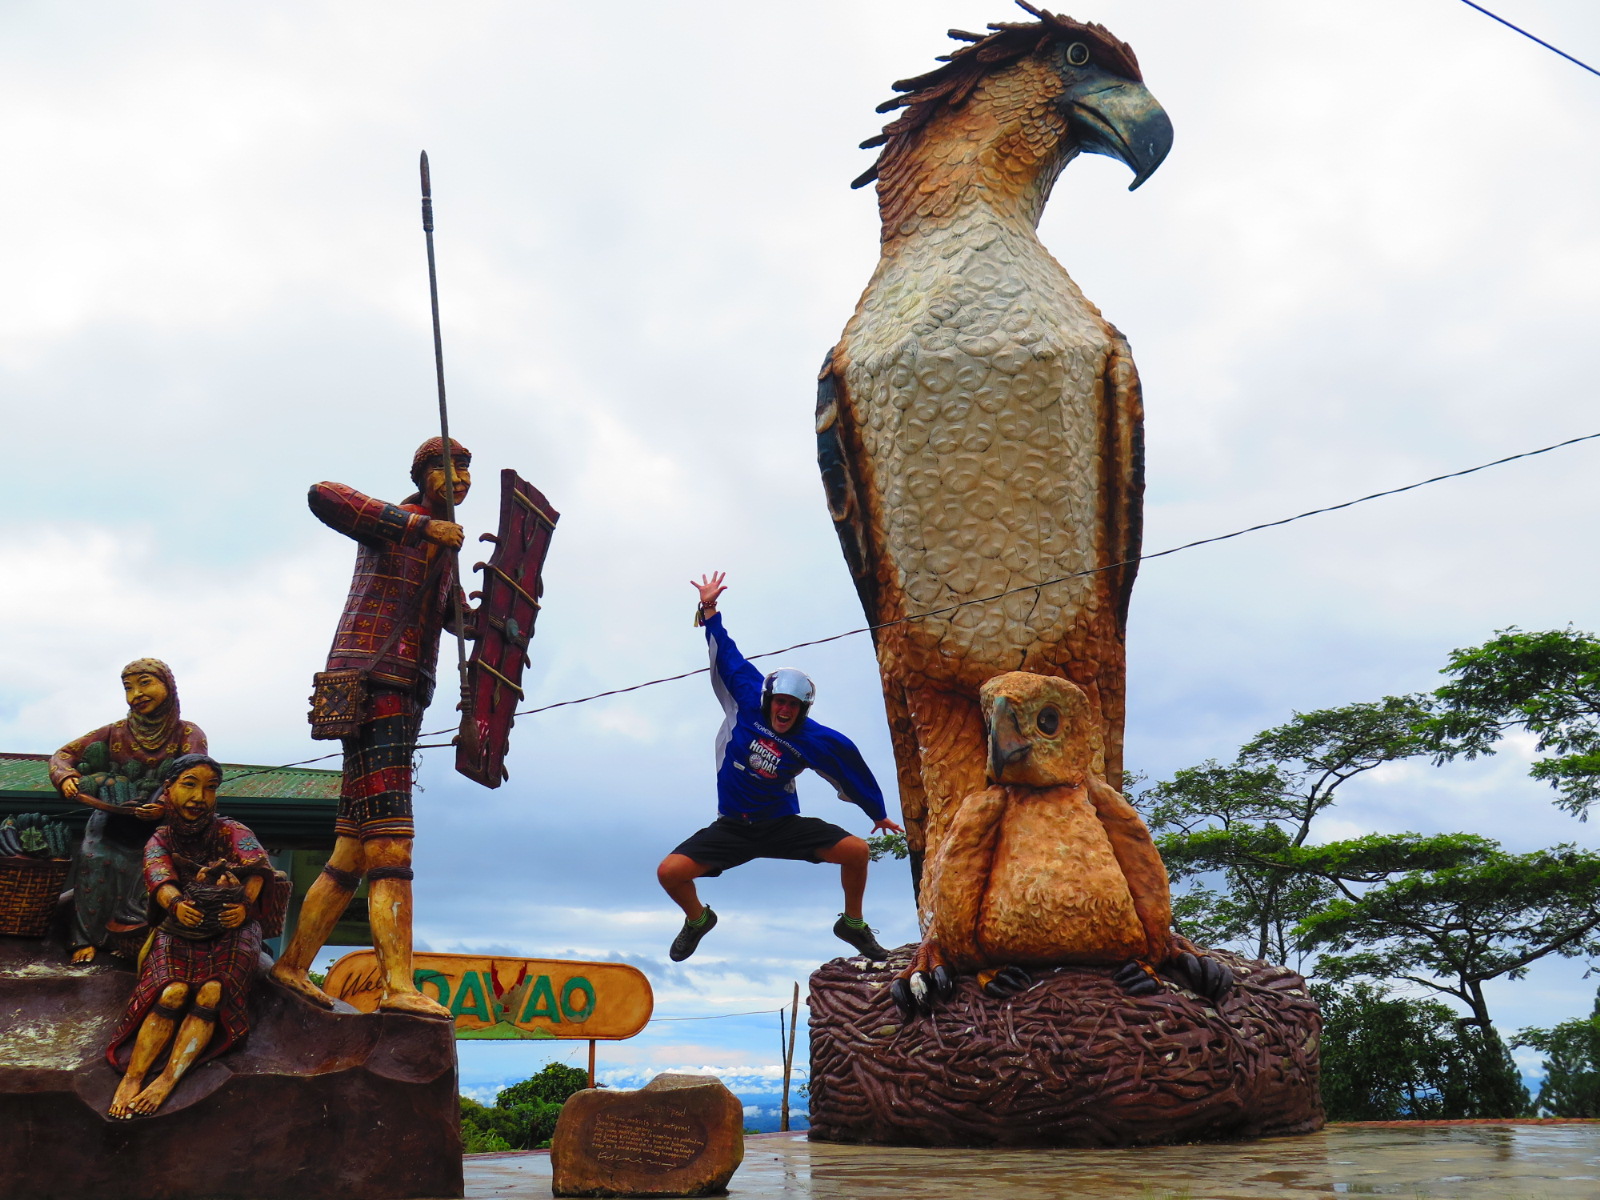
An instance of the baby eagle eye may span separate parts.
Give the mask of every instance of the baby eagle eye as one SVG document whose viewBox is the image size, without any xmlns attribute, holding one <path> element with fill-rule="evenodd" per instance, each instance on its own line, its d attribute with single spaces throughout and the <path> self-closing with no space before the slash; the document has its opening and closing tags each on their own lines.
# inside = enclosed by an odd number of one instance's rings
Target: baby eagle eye
<svg viewBox="0 0 1600 1200">
<path fill-rule="evenodd" d="M 1067 61 L 1074 66 L 1083 66 L 1087 64 L 1090 58 L 1089 48 L 1083 43 L 1079 42 L 1070 45 L 1066 53 Z"/>
<path fill-rule="evenodd" d="M 1040 732 L 1048 736 L 1053 735 L 1057 732 L 1060 722 L 1060 713 L 1054 706 L 1048 706 L 1040 711 L 1036 719 L 1036 723 Z"/>
</svg>

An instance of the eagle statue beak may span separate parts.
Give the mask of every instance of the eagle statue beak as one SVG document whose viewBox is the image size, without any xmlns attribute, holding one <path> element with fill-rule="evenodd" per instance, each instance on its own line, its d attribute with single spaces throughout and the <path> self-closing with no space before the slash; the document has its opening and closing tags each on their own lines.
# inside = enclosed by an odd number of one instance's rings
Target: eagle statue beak
<svg viewBox="0 0 1600 1200">
<path fill-rule="evenodd" d="M 990 781 L 1000 783 L 1006 769 L 1026 758 L 1031 750 L 1031 743 L 1022 736 L 1015 712 L 1005 697 L 997 697 L 993 703 L 989 729 L 988 755 Z"/>
<path fill-rule="evenodd" d="M 1135 190 L 1162 164 L 1172 145 L 1173 129 L 1168 115 L 1143 84 L 1093 69 L 1083 72 L 1059 99 L 1082 151 L 1109 156 L 1124 162 L 1136 175 L 1128 190 Z"/>
</svg>

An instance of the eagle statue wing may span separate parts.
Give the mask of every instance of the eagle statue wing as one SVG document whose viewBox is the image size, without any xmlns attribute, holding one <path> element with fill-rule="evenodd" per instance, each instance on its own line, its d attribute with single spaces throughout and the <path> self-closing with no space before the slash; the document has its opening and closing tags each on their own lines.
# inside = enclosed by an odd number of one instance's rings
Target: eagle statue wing
<svg viewBox="0 0 1600 1200">
<path fill-rule="evenodd" d="M 881 601 L 882 578 L 867 498 L 861 483 L 864 456 L 846 381 L 834 367 L 835 351 L 830 350 L 819 372 L 816 423 L 818 457 L 828 509 L 868 622 L 875 624 L 889 618 Z M 917 834 L 911 840 L 920 850 L 926 809 L 919 753 L 903 689 L 885 674 L 880 676 L 895 759 L 903 822 Z M 914 876 L 920 875 L 921 856 L 919 852 L 912 863 Z"/>
<path fill-rule="evenodd" d="M 1144 486 L 1144 461 L 1142 389 L 1128 341 L 1120 331 L 1107 323 L 1113 342 L 1103 370 L 1104 408 L 1108 437 L 1105 547 L 1109 563 L 1121 564 L 1108 573 L 1120 628 L 1125 628 L 1131 594 L 1142 548 L 1142 501 Z M 1120 753 L 1113 769 L 1112 787 L 1120 786 Z"/>
</svg>

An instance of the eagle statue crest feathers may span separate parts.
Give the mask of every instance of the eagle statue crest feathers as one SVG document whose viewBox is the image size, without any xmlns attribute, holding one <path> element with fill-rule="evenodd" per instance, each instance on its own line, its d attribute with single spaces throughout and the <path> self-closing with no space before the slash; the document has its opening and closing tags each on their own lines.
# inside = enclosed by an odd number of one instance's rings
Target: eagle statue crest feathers
<svg viewBox="0 0 1600 1200">
<path fill-rule="evenodd" d="M 1121 780 L 1125 619 L 1139 551 L 1142 490 L 1142 400 L 1129 346 L 1043 246 L 1035 230 L 1055 179 L 1077 153 L 1110 154 L 1133 169 L 1135 188 L 1154 172 L 1171 148 L 1171 121 L 1145 87 L 1133 51 L 1104 29 L 1022 4 L 1035 21 L 993 24 L 985 34 L 950 31 L 963 45 L 927 74 L 895 84 L 899 95 L 879 109 L 902 111 L 869 145 L 883 148 L 858 185 L 875 179 L 882 227 L 881 260 L 819 378 L 816 428 L 823 485 L 841 545 L 875 638 L 915 881 L 938 847 L 956 805 L 983 785 L 986 749 L 977 692 L 990 676 L 1016 670 L 1068 678 L 1080 688 L 1098 734 L 1093 769 L 1115 786 Z"/>
</svg>

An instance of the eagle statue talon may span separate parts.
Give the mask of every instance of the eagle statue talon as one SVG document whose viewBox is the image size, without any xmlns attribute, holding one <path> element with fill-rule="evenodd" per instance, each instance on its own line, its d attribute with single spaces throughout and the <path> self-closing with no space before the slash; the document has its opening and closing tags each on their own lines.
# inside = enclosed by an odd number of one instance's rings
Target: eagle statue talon
<svg viewBox="0 0 1600 1200">
<path fill-rule="evenodd" d="M 1154 994 L 1163 990 L 1161 979 L 1149 964 L 1140 960 L 1132 960 L 1112 976 L 1113 980 L 1126 994 L 1134 996 L 1142 996 Z"/>
<path fill-rule="evenodd" d="M 1166 973 L 1184 987 L 1214 1002 L 1222 999 L 1232 988 L 1234 981 L 1232 970 L 1214 958 L 1204 954 L 1185 951 L 1175 956 L 1166 966 Z"/>
<path fill-rule="evenodd" d="M 890 986 L 890 996 L 906 1020 L 914 1019 L 919 1013 L 931 1013 L 937 1005 L 950 997 L 954 990 L 954 979 L 936 942 L 930 937 L 922 943 L 914 954 L 911 964 L 894 979 Z"/>
<path fill-rule="evenodd" d="M 891 998 L 904 1020 L 912 1020 L 917 1014 L 917 1005 L 909 985 L 908 978 L 898 977 L 891 982 L 889 992 Z"/>
<path fill-rule="evenodd" d="M 1020 967 L 1009 965 L 996 970 L 980 972 L 978 976 L 980 986 L 985 994 L 995 999 L 1010 999 L 1032 987 L 1033 979 L 1030 973 Z"/>
</svg>

